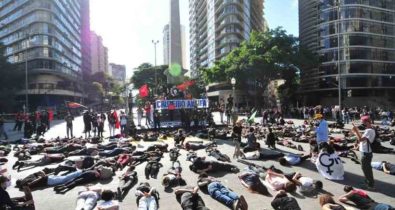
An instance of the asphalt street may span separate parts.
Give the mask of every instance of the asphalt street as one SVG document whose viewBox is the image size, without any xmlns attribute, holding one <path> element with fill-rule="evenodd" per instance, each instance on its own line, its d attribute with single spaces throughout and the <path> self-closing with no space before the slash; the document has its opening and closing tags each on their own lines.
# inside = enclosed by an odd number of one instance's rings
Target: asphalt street
<svg viewBox="0 0 395 210">
<path fill-rule="evenodd" d="M 324 190 L 332 194 L 337 197 L 343 194 L 343 184 L 356 185 L 364 180 L 361 167 L 350 160 L 343 158 L 345 169 L 345 181 L 335 181 L 325 180 L 317 171 L 313 163 L 307 161 L 298 166 L 288 167 L 281 167 L 277 161 L 252 161 L 258 164 L 268 167 L 272 165 L 286 172 L 298 171 L 305 175 L 322 181 L 324 185 Z M 73 189 L 65 194 L 55 194 L 52 188 L 48 188 L 34 191 L 33 194 L 37 210 L 70 210 L 75 208 L 77 194 L 84 187 L 80 186 Z M 227 186 L 240 195 L 245 195 L 250 210 L 255 210 L 272 209 L 270 203 L 273 197 L 254 194 L 248 192 L 241 184 L 237 177 L 237 174 L 222 174 L 217 176 L 223 184 Z M 152 186 L 157 188 L 160 194 L 160 209 L 171 210 L 176 210 L 181 208 L 176 199 L 173 191 L 169 192 L 165 192 L 163 187 L 159 184 L 161 175 L 170 168 L 170 160 L 168 154 L 165 154 L 161 162 L 163 165 L 159 173 L 158 179 L 145 180 L 144 173 L 145 162 L 136 168 L 138 174 L 139 182 L 144 182 L 148 181 Z M 375 201 L 386 203 L 395 205 L 395 176 L 387 175 L 382 172 L 374 170 L 374 175 L 376 182 L 376 191 L 368 193 Z M 14 188 L 16 179 L 25 177 L 31 173 L 39 171 L 42 168 L 36 168 L 22 171 L 18 173 L 10 168 L 16 160 L 11 153 L 8 157 L 10 161 L 7 168 L 11 175 L 13 183 L 13 186 L 7 189 L 11 197 L 20 196 L 24 193 Z M 182 150 L 179 159 L 183 167 L 182 175 L 189 186 L 195 186 L 197 181 L 197 175 L 190 171 L 188 167 L 190 163 L 186 161 L 186 152 Z M 297 198 L 299 204 L 303 210 L 320 210 L 317 197 L 306 197 L 299 193 L 292 195 Z M 66 135 L 66 124 L 62 121 L 55 121 L 49 131 L 45 135 L 46 138 L 62 137 Z M 136 209 L 135 187 L 134 186 L 120 205 L 122 209 Z M 229 208 L 211 198 L 210 196 L 200 192 L 207 207 L 213 210 L 224 210 Z M 94 183 L 94 185 L 115 191 L 118 185 L 118 177 L 122 172 L 117 170 L 116 174 L 111 181 L 100 183 Z M 217 141 L 220 151 L 232 157 L 233 149 L 231 141 Z M 82 117 L 77 117 L 74 122 L 74 136 L 83 136 L 83 126 Z M 386 160 L 395 163 L 395 159 L 393 154 L 374 154 L 373 161 L 382 161 Z M 142 150 L 153 143 L 135 142 L 138 150 Z M 288 152 L 300 153 L 301 152 L 287 148 L 278 145 L 278 149 Z M 21 134 L 9 131 L 8 133 L 11 139 L 20 138 Z M 246 166 L 233 159 L 232 163 L 242 169 Z M 174 140 L 170 139 L 165 141 L 171 148 Z M 309 145 L 301 143 L 306 152 Z M 197 154 L 206 155 L 204 150 L 200 150 Z M 216 112 L 214 121 L 219 122 L 218 115 Z M 7 124 L 7 131 L 11 128 L 12 124 Z M 109 128 L 105 125 L 105 137 Z M 260 142 L 262 147 L 266 148 L 265 142 Z M 387 143 L 383 145 L 389 147 L 395 148 Z M 191 137 L 186 140 L 196 140 L 197 139 Z M 269 190 L 273 196 L 275 192 Z M 296 124 L 302 121 L 295 120 Z M 39 158 L 38 155 L 33 158 Z"/>
</svg>

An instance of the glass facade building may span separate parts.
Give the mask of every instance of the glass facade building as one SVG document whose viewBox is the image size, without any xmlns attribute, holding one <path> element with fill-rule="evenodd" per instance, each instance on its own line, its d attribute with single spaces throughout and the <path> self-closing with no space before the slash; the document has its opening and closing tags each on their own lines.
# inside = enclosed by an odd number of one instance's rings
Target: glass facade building
<svg viewBox="0 0 395 210">
<path fill-rule="evenodd" d="M 264 7 L 264 0 L 189 0 L 190 37 L 190 50 L 191 76 L 196 78 L 198 69 L 202 67 L 209 67 L 213 65 L 215 61 L 223 58 L 233 49 L 239 46 L 242 41 L 249 39 L 249 35 L 253 30 L 258 31 L 262 31 L 266 29 L 263 13 Z"/>
<path fill-rule="evenodd" d="M 77 0 L 2 0 L 0 3 L 0 40 L 6 47 L 5 55 L 10 62 L 20 65 L 22 71 L 27 65 L 28 79 L 28 86 L 29 104 L 32 109 L 38 106 L 55 106 L 64 103 L 65 100 L 79 101 L 83 97 L 81 83 L 82 67 L 81 24 L 82 14 L 81 1 Z M 23 91 L 19 93 L 23 99 L 26 92 Z"/>
<path fill-rule="evenodd" d="M 306 27 L 300 29 L 301 44 L 305 47 L 318 53 L 320 64 L 317 68 L 304 70 L 302 81 L 302 87 L 308 98 L 317 98 L 317 95 L 327 97 L 337 98 L 339 83 L 346 102 L 358 101 L 358 98 L 363 100 L 369 98 L 377 104 L 390 105 L 395 92 L 395 0 L 299 0 L 300 25 Z M 318 101 L 309 100 L 314 104 Z"/>
</svg>

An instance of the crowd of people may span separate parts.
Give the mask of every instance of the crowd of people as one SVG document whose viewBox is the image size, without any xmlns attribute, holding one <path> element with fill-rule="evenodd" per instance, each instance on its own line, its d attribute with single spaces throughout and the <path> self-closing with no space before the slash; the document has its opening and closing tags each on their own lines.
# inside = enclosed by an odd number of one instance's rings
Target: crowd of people
<svg viewBox="0 0 395 210">
<path fill-rule="evenodd" d="M 217 128 L 211 123 L 207 128 L 201 127 L 192 131 L 188 125 L 174 131 L 160 131 L 160 126 L 154 126 L 155 130 L 131 135 L 128 126 L 128 117 L 125 113 L 114 110 L 104 113 L 86 111 L 83 115 L 85 137 L 74 137 L 73 132 L 73 117 L 70 113 L 65 117 L 67 137 L 47 139 L 40 133 L 36 133 L 38 137 L 33 139 L 31 135 L 25 135 L 25 139 L 12 146 L 6 142 L 0 148 L 0 208 L 21 209 L 35 209 L 34 198 L 34 190 L 52 187 L 55 193 L 65 193 L 77 186 L 86 186 L 78 194 L 75 210 L 85 209 L 112 210 L 120 209 L 120 204 L 134 187 L 138 210 L 157 210 L 160 206 L 160 191 L 151 186 L 150 179 L 157 179 L 163 167 L 164 156 L 168 155 L 172 164 L 162 175 L 160 180 L 164 189 L 175 188 L 174 195 L 184 210 L 209 210 L 199 192 L 200 191 L 233 210 L 248 210 L 248 197 L 235 192 L 215 175 L 219 173 L 236 173 L 240 183 L 249 192 L 269 196 L 274 193 L 271 205 L 275 210 L 296 210 L 301 209 L 296 198 L 289 196 L 297 191 L 305 195 L 314 195 L 318 197 L 317 201 L 323 210 L 334 209 L 352 209 L 350 202 L 358 209 L 385 210 L 394 210 L 392 206 L 372 199 L 367 192 L 376 190 L 372 169 L 380 170 L 387 174 L 395 174 L 395 165 L 387 161 L 372 162 L 373 152 L 393 154 L 393 148 L 383 147 L 379 141 L 392 141 L 395 137 L 394 131 L 374 126 L 369 113 L 361 113 L 359 125 L 353 125 L 352 129 L 345 129 L 338 123 L 328 123 L 325 119 L 327 115 L 322 107 L 315 107 L 306 119 L 303 125 L 295 125 L 292 120 L 285 121 L 280 112 L 264 111 L 262 122 L 256 123 L 246 120 L 229 120 L 229 126 Z M 345 180 L 343 162 L 341 158 L 349 158 L 360 165 L 365 178 L 364 183 L 359 187 L 344 185 L 344 194 L 335 197 L 325 190 L 322 180 Z M 301 165 L 308 161 L 313 163 L 321 179 L 312 178 L 298 171 L 283 171 L 273 166 L 261 166 L 250 160 L 274 160 L 283 166 Z M 11 198 L 6 190 L 11 184 L 6 168 L 12 164 L 12 170 L 20 171 L 32 170 L 28 176 L 16 179 L 16 187 L 23 191 L 25 196 L 17 198 Z M 110 180 L 116 176 L 117 171 L 122 171 L 118 179 L 118 187 L 113 189 L 97 188 L 91 185 L 100 181 Z M 232 158 L 218 148 L 217 140 L 231 141 L 235 149 Z M 197 183 L 190 183 L 182 176 L 185 167 L 196 174 Z M 154 143 L 143 150 L 134 143 L 137 139 Z M 136 166 L 144 165 L 144 180 L 138 180 Z M 152 113 L 151 104 L 147 104 L 145 109 L 147 122 L 151 125 L 148 113 Z M 188 168 L 177 159 L 186 153 L 186 159 L 190 162 Z M 188 140 L 189 136 L 210 140 L 209 142 Z M 279 144 L 295 152 L 285 152 L 278 149 Z M 32 155 L 43 154 L 39 160 L 31 160 Z M 175 145 L 160 142 L 173 138 Z M 204 150 L 207 156 L 197 155 L 196 150 Z M 341 133 L 345 137 L 332 137 L 330 133 Z M 19 160 L 10 163 L 8 156 L 13 156 Z M 233 161 L 245 164 L 244 168 L 237 167 Z M 103 137 L 103 131 L 108 129 L 110 136 Z M 310 149 L 300 146 L 305 143 Z M 104 127 L 106 120 L 109 128 Z M 233 101 L 227 101 L 230 107 Z M 155 110 L 152 117 L 155 122 Z M 355 151 L 359 151 L 359 158 Z"/>
</svg>

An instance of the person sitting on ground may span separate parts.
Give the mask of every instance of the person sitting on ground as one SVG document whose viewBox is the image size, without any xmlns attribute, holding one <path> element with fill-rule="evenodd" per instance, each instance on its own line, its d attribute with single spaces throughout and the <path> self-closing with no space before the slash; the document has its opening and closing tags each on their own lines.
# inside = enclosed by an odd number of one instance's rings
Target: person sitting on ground
<svg viewBox="0 0 395 210">
<path fill-rule="evenodd" d="M 63 154 L 44 154 L 44 156 L 38 160 L 34 161 L 16 161 L 12 168 L 15 169 L 17 168 L 18 173 L 22 167 L 31 167 L 33 168 L 39 166 L 44 166 L 49 164 L 63 161 L 65 157 Z"/>
<path fill-rule="evenodd" d="M 354 210 L 354 208 L 346 206 L 341 205 L 336 203 L 331 195 L 327 194 L 324 194 L 319 196 L 319 201 L 321 208 L 321 210 Z"/>
<path fill-rule="evenodd" d="M 240 196 L 225 186 L 219 181 L 212 177 L 210 177 L 205 173 L 203 173 L 199 175 L 198 181 L 198 185 L 202 191 L 207 192 L 214 199 L 224 204 L 230 208 L 234 210 L 246 210 L 248 209 L 248 205 L 246 201 L 245 200 L 244 196 Z"/>
<path fill-rule="evenodd" d="M 136 203 L 137 201 L 138 210 L 156 210 L 159 208 L 159 204 L 158 200 L 161 198 L 159 198 L 159 194 L 156 190 L 156 189 L 150 186 L 149 183 L 143 182 L 144 183 L 140 183 L 139 187 L 137 187 L 136 192 L 136 198 L 137 196 Z"/>
<path fill-rule="evenodd" d="M 197 187 L 188 187 L 180 188 L 175 190 L 176 199 L 180 204 L 183 210 L 210 210 L 210 209 L 206 207 L 204 202 L 200 195 L 199 194 L 198 195 L 199 187 L 195 186 Z"/>
<path fill-rule="evenodd" d="M 382 171 L 387 174 L 394 175 L 395 175 L 395 165 L 390 163 L 386 161 L 383 161 L 379 162 L 371 162 L 372 169 L 373 168 L 377 170 Z"/>
<path fill-rule="evenodd" d="M 115 197 L 113 192 L 110 190 L 103 190 L 101 193 L 101 200 L 102 198 L 103 202 L 98 202 L 97 206 L 96 206 L 95 210 L 119 210 L 119 203 L 112 199 Z"/>
<path fill-rule="evenodd" d="M 15 198 L 11 198 L 6 190 L 6 188 L 10 186 L 11 183 L 9 179 L 5 176 L 0 176 L 0 209 L 8 209 L 29 210 L 33 210 L 35 209 L 34 205 L 34 201 L 30 190 L 26 185 L 23 188 L 23 189 L 25 196 L 23 197 Z"/>
<path fill-rule="evenodd" d="M 252 171 L 250 167 L 248 167 L 243 170 L 243 171 L 238 177 L 244 187 L 246 187 L 250 192 L 265 195 L 270 195 L 270 194 L 267 189 L 261 181 L 257 172 L 253 170 Z"/>
<path fill-rule="evenodd" d="M 300 164 L 307 159 L 311 157 L 311 155 L 310 154 L 300 155 L 290 153 L 283 156 L 284 157 L 279 158 L 279 161 L 280 165 L 284 166 L 291 165 L 296 165 Z"/>
<path fill-rule="evenodd" d="M 296 199 L 292 197 L 288 197 L 286 191 L 282 190 L 280 190 L 275 196 L 272 202 L 271 201 L 271 206 L 276 210 L 301 210 L 298 203 Z"/>
<path fill-rule="evenodd" d="M 207 161 L 206 162 L 205 157 L 198 157 L 194 159 L 193 163 L 189 166 L 190 170 L 195 172 L 196 173 L 200 173 L 204 172 L 208 173 L 223 172 L 228 172 L 237 173 L 239 170 L 236 166 L 229 164 L 219 162 L 215 161 Z"/>
<path fill-rule="evenodd" d="M 284 156 L 284 154 L 279 152 L 274 152 L 266 153 L 263 151 L 252 151 L 250 152 L 242 153 L 241 155 L 242 159 L 253 160 L 261 160 L 276 159 Z"/>
<path fill-rule="evenodd" d="M 244 147 L 243 152 L 247 152 L 251 151 L 260 150 L 260 145 L 261 144 L 257 143 L 257 139 L 254 133 L 254 129 L 255 128 L 251 127 L 249 128 L 249 132 L 247 136 L 247 145 L 248 146 Z"/>
<path fill-rule="evenodd" d="M 287 192 L 294 192 L 296 189 L 297 188 L 295 183 L 294 182 L 289 180 L 285 175 L 278 173 L 277 173 L 270 169 L 268 169 L 264 175 L 265 175 L 265 180 L 272 189 L 277 191 L 281 190 L 285 190 Z M 295 175 L 292 179 L 296 179 Z"/>
<path fill-rule="evenodd" d="M 186 136 L 184 134 L 182 129 L 179 129 L 177 134 L 174 137 L 174 145 L 175 147 L 179 145 L 184 145 L 184 140 L 185 142 Z"/>
<path fill-rule="evenodd" d="M 339 201 L 346 203 L 349 201 L 353 202 L 355 204 L 357 208 L 361 209 L 378 210 L 392 210 L 395 208 L 387 204 L 379 203 L 378 203 L 369 197 L 367 193 L 363 190 L 355 189 L 353 187 L 346 185 L 344 188 L 345 194 L 339 197 Z"/>
</svg>

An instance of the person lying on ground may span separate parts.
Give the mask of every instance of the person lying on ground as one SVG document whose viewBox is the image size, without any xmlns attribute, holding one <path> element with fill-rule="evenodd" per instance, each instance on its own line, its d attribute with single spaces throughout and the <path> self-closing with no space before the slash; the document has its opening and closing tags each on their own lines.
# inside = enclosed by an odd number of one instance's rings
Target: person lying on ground
<svg viewBox="0 0 395 210">
<path fill-rule="evenodd" d="M 210 177 L 205 173 L 201 173 L 199 176 L 198 180 L 198 184 L 199 188 L 203 191 L 208 193 L 212 198 L 224 204 L 230 208 L 234 210 L 240 210 L 238 209 L 246 210 L 248 209 L 248 205 L 246 201 L 245 200 L 244 196 L 240 196 L 225 186 L 219 181 L 212 177 Z"/>
<path fill-rule="evenodd" d="M 113 200 L 115 196 L 114 192 L 113 192 L 110 190 L 103 190 L 101 193 L 101 199 L 104 201 L 101 201 L 97 202 L 97 207 L 96 205 L 95 210 L 119 210 L 119 204 L 117 201 Z"/>
<path fill-rule="evenodd" d="M 63 154 L 44 154 L 44 156 L 38 160 L 34 161 L 16 161 L 12 168 L 15 169 L 17 168 L 18 173 L 19 172 L 21 168 L 28 167 L 35 168 L 33 167 L 42 166 L 49 165 L 49 164 L 63 161 L 65 157 Z"/>
<path fill-rule="evenodd" d="M 339 197 L 339 201 L 345 203 L 349 201 L 353 202 L 356 206 L 356 207 L 360 209 L 379 210 L 394 210 L 394 207 L 391 206 L 387 204 L 379 203 L 375 201 L 371 198 L 368 195 L 365 191 L 359 189 L 355 189 L 352 187 L 347 185 L 343 187 L 346 194 L 345 194 Z"/>
<path fill-rule="evenodd" d="M 156 190 L 156 189 L 150 186 L 149 183 L 143 182 L 144 183 L 140 183 L 136 190 L 135 194 L 137 198 L 136 199 L 138 210 L 157 210 L 159 207 L 159 194 Z"/>
<path fill-rule="evenodd" d="M 228 172 L 237 173 L 239 170 L 236 166 L 229 164 L 219 162 L 215 161 L 207 161 L 206 162 L 205 157 L 197 157 L 189 167 L 191 171 L 193 171 L 196 173 L 200 173 L 204 172 L 208 173 L 223 172 Z"/>
<path fill-rule="evenodd" d="M 134 172 L 135 166 L 131 166 L 127 168 L 127 170 L 120 176 L 119 177 L 119 184 L 117 190 L 117 192 L 118 200 L 121 201 L 125 198 L 130 189 L 138 182 L 137 172 L 135 170 Z"/>
<path fill-rule="evenodd" d="M 247 188 L 249 192 L 256 193 L 264 195 L 270 195 L 270 194 L 267 189 L 261 181 L 257 172 L 253 170 L 252 171 L 250 167 L 248 167 L 243 170 L 243 171 L 238 177 L 243 186 Z"/>
<path fill-rule="evenodd" d="M 191 151 L 196 151 L 202 149 L 203 149 L 214 146 L 214 147 L 217 146 L 216 143 L 212 142 L 206 143 L 204 145 L 203 141 L 202 143 L 198 143 L 186 142 L 183 148 L 188 151 L 193 150 Z"/>
<path fill-rule="evenodd" d="M 311 157 L 311 155 L 309 154 L 301 154 L 301 155 L 289 153 L 289 154 L 284 155 L 283 157 L 279 158 L 279 161 L 280 165 L 284 166 L 293 165 L 298 165 L 302 163 L 304 161 Z"/>
<path fill-rule="evenodd" d="M 344 206 L 335 202 L 332 196 L 328 194 L 324 194 L 319 196 L 319 201 L 321 208 L 321 210 L 355 210 L 354 208 L 346 206 Z"/>
<path fill-rule="evenodd" d="M 111 193 L 104 191 L 109 191 L 107 190 L 103 190 L 102 188 L 98 188 L 91 186 L 87 186 L 86 185 L 84 190 L 78 192 L 78 195 L 75 210 L 101 210 L 99 209 L 113 210 L 110 208 L 114 207 L 116 210 L 120 207 L 119 206 L 116 202 L 110 201 Z M 97 205 L 97 201 L 101 198 L 104 202 L 104 206 L 101 202 Z M 102 208 L 95 208 L 96 205 L 101 207 Z M 107 205 L 109 204 L 114 204 L 116 205 Z M 106 202 L 106 200 L 108 201 L 110 202 Z M 108 209 L 106 208 L 109 207 Z"/>
<path fill-rule="evenodd" d="M 377 170 L 382 171 L 387 174 L 394 175 L 395 175 L 395 165 L 390 163 L 386 161 L 383 161 L 379 162 L 371 162 L 372 169 L 373 168 Z"/>
<path fill-rule="evenodd" d="M 33 180 L 21 180 L 21 183 L 22 182 L 32 189 L 55 186 L 67 183 L 67 182 L 76 178 L 80 176 L 84 172 L 78 170 L 62 176 L 56 175 L 49 175 L 44 172 L 45 171 L 40 171 L 44 173 L 40 175 L 35 179 Z M 21 185 L 17 183 L 17 187 L 19 185 Z"/>
<path fill-rule="evenodd" d="M 261 160 L 276 159 L 284 156 L 284 154 L 279 152 L 270 152 L 270 154 L 267 154 L 263 151 L 250 151 L 252 152 L 241 153 L 241 157 L 242 159 L 253 160 Z"/>
<path fill-rule="evenodd" d="M 156 144 L 149 146 L 146 150 L 146 152 L 155 151 L 158 149 L 162 152 L 168 152 L 168 144 L 164 143 L 160 144 Z"/>
<path fill-rule="evenodd" d="M 211 209 L 207 208 L 203 200 L 199 194 L 198 195 L 199 187 L 197 186 L 195 187 L 187 187 L 179 188 L 175 190 L 176 199 L 180 204 L 183 210 L 209 210 Z"/>
<path fill-rule="evenodd" d="M 25 195 L 23 197 L 11 198 L 6 190 L 6 188 L 10 186 L 11 182 L 10 182 L 9 178 L 8 178 L 4 176 L 0 176 L 0 209 L 7 209 L 9 208 L 13 210 L 13 209 L 24 210 L 33 210 L 35 209 L 34 205 L 34 201 L 32 196 L 31 191 L 27 185 L 23 186 L 23 190 Z"/>
<path fill-rule="evenodd" d="M 227 155 L 222 153 L 215 147 L 210 147 L 206 149 L 207 154 L 208 156 L 212 156 L 213 157 L 219 161 L 227 162 L 231 162 L 230 157 Z"/>
<path fill-rule="evenodd" d="M 298 149 L 297 145 L 293 144 L 288 138 L 284 138 L 280 140 L 276 143 L 278 144 L 292 149 L 296 149 L 296 150 Z"/>
<path fill-rule="evenodd" d="M 104 157 L 114 157 L 120 155 L 120 154 L 131 153 L 135 150 L 135 146 L 134 148 L 129 147 L 125 147 L 121 148 L 117 147 L 118 148 L 115 148 L 111 150 L 107 150 L 101 151 L 99 152 L 99 156 Z"/>
<path fill-rule="evenodd" d="M 186 135 L 184 133 L 182 129 L 179 129 L 177 133 L 177 134 L 174 135 L 174 145 L 175 147 L 179 145 L 184 145 L 184 142 L 186 138 Z"/>
<path fill-rule="evenodd" d="M 323 184 L 321 181 L 317 180 L 313 180 L 312 178 L 304 176 L 302 176 L 302 174 L 298 172 L 295 173 L 293 173 L 285 176 L 289 179 L 291 177 L 292 177 L 292 181 L 299 187 L 300 187 L 300 192 L 305 194 L 306 193 L 310 193 L 314 191 L 318 191 L 322 190 L 323 186 Z"/>
<path fill-rule="evenodd" d="M 271 206 L 276 210 L 301 210 L 298 203 L 296 199 L 292 197 L 288 197 L 286 191 L 282 190 L 280 190 L 275 196 L 271 203 Z"/>
<path fill-rule="evenodd" d="M 295 183 L 294 182 L 289 180 L 284 174 L 281 174 L 277 173 L 270 169 L 268 169 L 264 174 L 266 183 L 274 190 L 278 191 L 280 190 L 284 190 L 287 192 L 294 192 L 296 189 L 297 188 Z M 296 179 L 296 176 L 294 176 L 291 180 Z"/>
<path fill-rule="evenodd" d="M 162 186 L 166 187 L 164 188 L 179 186 L 185 186 L 186 184 L 185 180 L 182 178 L 181 173 L 182 170 L 181 165 L 179 161 L 176 161 L 172 163 L 172 167 L 169 169 L 167 173 L 163 174 L 162 181 Z"/>
<path fill-rule="evenodd" d="M 113 169 L 101 166 L 93 170 L 89 170 L 85 171 L 79 176 L 61 185 L 56 186 L 54 187 L 54 191 L 58 193 L 61 192 L 66 192 L 76 186 L 81 185 L 88 184 L 95 181 L 100 180 L 106 180 L 111 178 L 114 173 Z"/>
</svg>

